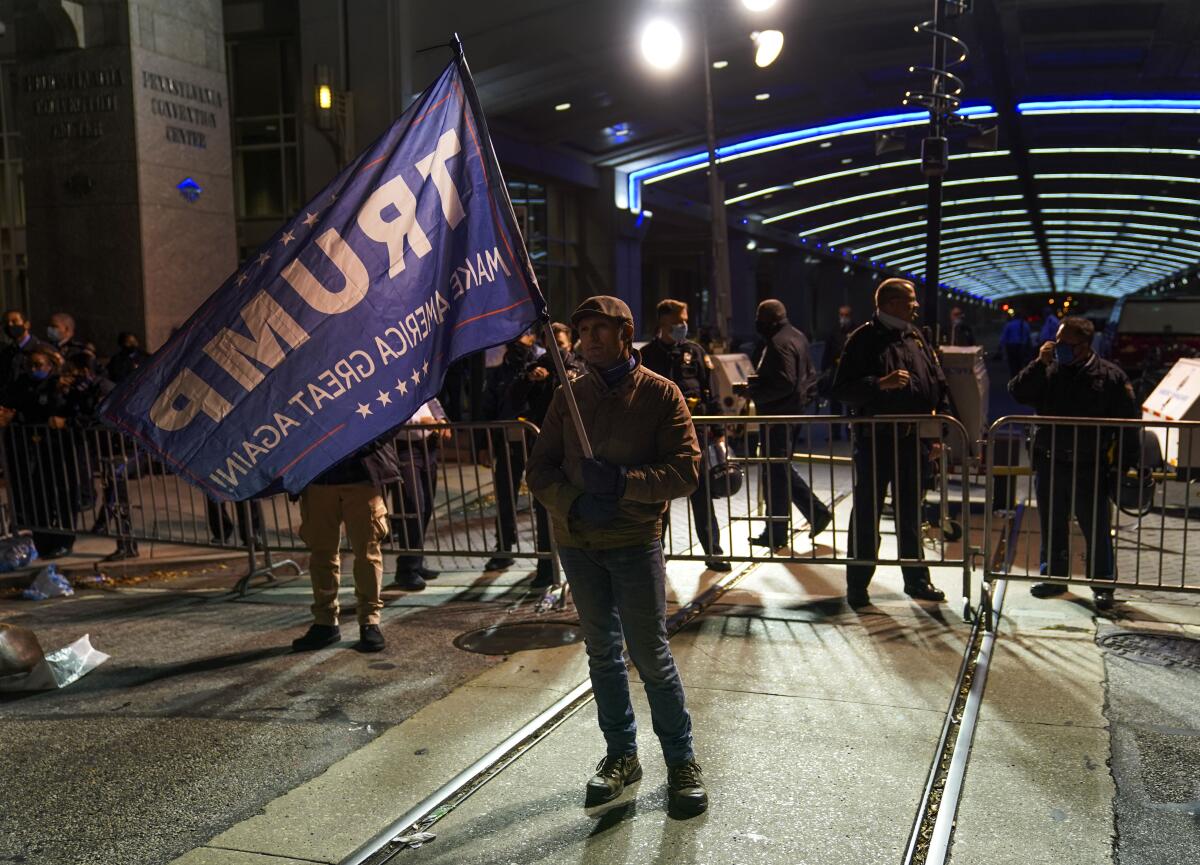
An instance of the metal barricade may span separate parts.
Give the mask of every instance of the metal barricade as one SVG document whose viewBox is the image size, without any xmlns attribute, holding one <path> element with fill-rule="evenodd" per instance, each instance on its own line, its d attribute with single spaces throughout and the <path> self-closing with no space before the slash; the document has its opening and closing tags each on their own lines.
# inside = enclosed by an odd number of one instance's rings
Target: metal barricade
<svg viewBox="0 0 1200 865">
<path fill-rule="evenodd" d="M 771 561 L 844 566 L 953 567 L 961 571 L 965 614 L 970 613 L 972 548 L 970 484 L 975 472 L 968 435 L 961 423 L 952 417 L 921 415 L 864 418 L 797 416 L 693 417 L 703 454 L 700 487 L 692 497 L 672 502 L 663 536 L 667 558 L 685 560 Z M 889 541 L 877 548 L 871 525 L 890 511 Z M 828 509 L 828 524 L 811 541 L 800 532 L 815 518 L 823 522 Z M 862 528 L 851 515 L 856 507 L 866 519 Z M 740 486 L 733 491 L 729 477 L 740 472 Z M 838 506 L 849 498 L 851 507 Z M 798 523 L 797 512 L 807 521 Z"/>
<path fill-rule="evenodd" d="M 1196 542 L 1191 516 L 1196 460 L 1200 460 L 1200 423 L 1021 416 L 1007 416 L 991 424 L 986 443 L 988 506 L 985 511 L 984 580 L 1005 578 L 1107 589 L 1140 589 L 1177 592 L 1200 592 L 1200 567 L 1188 564 L 1189 543 Z"/>
<path fill-rule="evenodd" d="M 249 552 L 250 566 L 235 588 L 243 592 L 251 578 L 266 575 L 288 562 L 274 562 L 272 551 L 304 552 L 298 503 L 284 494 L 238 503 L 218 502 L 185 481 L 133 439 L 104 427 L 12 425 L 0 431 L 0 451 L 12 526 L 68 542 L 75 533 L 115 537 L 118 546 L 161 543 Z M 393 442 L 403 478 L 384 490 L 389 507 L 390 537 L 384 542 L 384 551 L 401 557 L 436 556 L 470 560 L 493 557 L 557 561 L 550 520 L 523 485 L 524 468 L 539 429 L 526 421 L 500 422 L 419 424 L 398 428 Z"/>
</svg>

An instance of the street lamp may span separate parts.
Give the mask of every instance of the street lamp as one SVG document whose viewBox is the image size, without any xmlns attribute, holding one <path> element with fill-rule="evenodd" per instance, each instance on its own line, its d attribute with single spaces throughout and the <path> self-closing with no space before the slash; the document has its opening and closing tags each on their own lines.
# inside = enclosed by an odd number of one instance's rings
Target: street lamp
<svg viewBox="0 0 1200 865">
<path fill-rule="evenodd" d="M 708 0 L 701 0 L 696 5 L 703 50 L 705 97 L 706 142 L 708 154 L 709 205 L 712 252 L 712 301 L 710 306 L 714 339 L 724 341 L 728 336 L 729 324 L 732 319 L 732 304 L 724 189 L 718 169 L 714 103 L 711 76 L 713 68 L 724 68 L 727 64 L 724 60 L 714 63 L 710 55 L 708 31 Z M 650 65 L 661 70 L 673 69 L 681 60 L 683 53 L 683 39 L 679 28 L 666 19 L 653 19 L 642 30 L 640 45 L 643 56 Z M 784 35 L 776 29 L 752 33 L 756 51 L 755 62 L 760 68 L 770 65 L 781 53 Z M 742 0 L 742 5 L 751 12 L 761 12 L 774 7 L 776 0 Z M 760 94 L 757 98 L 762 101 L 764 95 Z"/>
</svg>

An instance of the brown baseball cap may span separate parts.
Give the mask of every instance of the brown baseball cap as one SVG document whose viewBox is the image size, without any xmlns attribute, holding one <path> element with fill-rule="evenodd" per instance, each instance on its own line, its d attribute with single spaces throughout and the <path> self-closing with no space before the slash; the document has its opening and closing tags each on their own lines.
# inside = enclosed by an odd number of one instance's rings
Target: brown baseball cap
<svg viewBox="0 0 1200 865">
<path fill-rule="evenodd" d="M 601 295 L 590 297 L 584 300 L 571 315 L 571 323 L 573 327 L 577 327 L 580 321 L 588 316 L 601 315 L 614 320 L 633 324 L 633 317 L 627 304 L 622 300 L 614 296 Z"/>
</svg>

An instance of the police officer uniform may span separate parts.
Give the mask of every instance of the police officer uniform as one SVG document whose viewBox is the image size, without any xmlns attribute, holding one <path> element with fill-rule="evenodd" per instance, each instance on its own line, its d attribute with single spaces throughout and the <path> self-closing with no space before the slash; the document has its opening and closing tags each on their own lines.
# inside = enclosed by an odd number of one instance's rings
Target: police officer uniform
<svg viewBox="0 0 1200 865">
<path fill-rule="evenodd" d="M 711 356 L 696 342 L 686 339 L 670 344 L 657 337 L 641 349 L 642 364 L 648 369 L 674 382 L 679 388 L 694 415 L 721 414 L 719 403 L 714 399 L 711 380 L 713 367 Z M 719 558 L 724 554 L 720 544 L 720 530 L 713 505 L 707 474 L 702 472 L 698 488 L 689 496 L 697 538 L 709 560 L 706 564 L 714 570 L 730 571 L 729 563 Z M 703 451 L 710 443 L 703 432 L 697 429 Z M 670 510 L 664 517 L 664 535 L 666 534 Z"/>
<path fill-rule="evenodd" d="M 1032 459 L 1041 532 L 1041 574 L 1067 578 L 1070 573 L 1070 519 L 1073 511 L 1085 540 L 1088 579 L 1115 580 L 1110 506 L 1107 497 L 1108 454 L 1119 438 L 1118 461 L 1122 468 L 1139 467 L 1140 449 L 1136 435 L 1120 435 L 1120 429 L 1095 426 L 1040 426 L 1035 429 L 1032 445 Z M 1032 361 L 1008 383 L 1013 398 L 1036 409 L 1037 414 L 1046 416 L 1137 419 L 1140 415 L 1131 384 L 1123 370 L 1092 352 L 1086 360 L 1074 363 Z M 1030 589 L 1036 596 L 1047 597 L 1065 592 L 1066 585 L 1043 583 Z M 1111 604 L 1111 590 L 1095 590 L 1098 600 Z"/>
<path fill-rule="evenodd" d="M 896 328 L 877 315 L 850 334 L 836 371 L 832 391 L 835 398 L 851 406 L 855 417 L 940 413 L 953 414 L 946 379 L 927 338 L 911 324 Z M 928 452 L 922 444 L 918 423 L 903 422 L 855 425 L 851 443 L 854 469 L 853 510 L 850 525 L 850 553 L 857 560 L 874 560 L 878 554 L 880 510 L 885 493 L 890 485 L 900 558 L 921 559 L 922 468 L 928 460 Z M 927 566 L 902 566 L 906 594 L 919 599 L 941 601 L 945 595 L 931 585 Z M 847 564 L 847 598 L 853 607 L 869 603 L 867 589 L 875 569 L 875 564 Z M 899 369 L 911 374 L 907 387 L 891 390 L 880 389 L 878 380 Z"/>
</svg>

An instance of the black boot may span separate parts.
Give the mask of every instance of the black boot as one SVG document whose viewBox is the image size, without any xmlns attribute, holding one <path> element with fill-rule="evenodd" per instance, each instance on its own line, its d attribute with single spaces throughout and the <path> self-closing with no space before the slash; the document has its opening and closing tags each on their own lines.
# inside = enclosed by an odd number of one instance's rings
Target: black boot
<svg viewBox="0 0 1200 865">
<path fill-rule="evenodd" d="M 423 591 L 426 587 L 426 582 L 416 569 L 401 569 L 396 572 L 393 582 L 388 586 L 398 588 L 404 591 Z"/>
<path fill-rule="evenodd" d="M 1060 596 L 1068 591 L 1068 587 L 1063 584 L 1043 582 L 1034 584 L 1030 588 L 1030 592 L 1034 597 L 1042 599 L 1052 597 Z"/>
<path fill-rule="evenodd" d="M 668 812 L 670 816 L 678 818 L 692 817 L 704 812 L 708 806 L 708 797 L 704 785 L 700 767 L 693 759 L 684 763 L 668 767 Z"/>
<path fill-rule="evenodd" d="M 907 595 L 917 600 L 923 600 L 935 602 L 945 602 L 945 593 L 938 589 L 930 582 L 926 582 L 922 584 L 906 584 L 904 590 Z"/>
<path fill-rule="evenodd" d="M 385 641 L 379 626 L 375 624 L 365 624 L 360 626 L 360 640 L 354 647 L 357 651 L 366 653 L 382 651 L 385 647 Z"/>
<path fill-rule="evenodd" d="M 597 764 L 596 773 L 586 784 L 585 807 L 592 807 L 610 802 L 620 796 L 626 786 L 640 780 L 643 775 L 637 753 L 620 756 L 606 756 Z"/>
<path fill-rule="evenodd" d="M 335 644 L 341 640 L 341 635 L 339 627 L 335 625 L 328 625 L 312 624 L 304 635 L 292 642 L 293 651 L 297 652 L 319 650 Z"/>
</svg>

